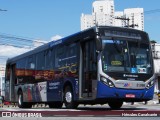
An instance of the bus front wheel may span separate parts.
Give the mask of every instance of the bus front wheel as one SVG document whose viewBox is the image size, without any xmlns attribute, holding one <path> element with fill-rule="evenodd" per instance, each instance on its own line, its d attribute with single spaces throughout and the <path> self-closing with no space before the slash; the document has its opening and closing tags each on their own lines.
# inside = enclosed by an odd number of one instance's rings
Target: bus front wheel
<svg viewBox="0 0 160 120">
<path fill-rule="evenodd" d="M 109 105 L 111 109 L 120 109 L 122 107 L 123 103 L 122 101 L 115 101 L 113 102 L 108 102 L 108 106 Z"/>
<path fill-rule="evenodd" d="M 78 103 L 76 103 L 73 99 L 73 94 L 72 90 L 70 86 L 66 86 L 68 87 L 65 87 L 64 94 L 64 103 L 67 109 L 74 109 L 78 107 Z"/>
</svg>

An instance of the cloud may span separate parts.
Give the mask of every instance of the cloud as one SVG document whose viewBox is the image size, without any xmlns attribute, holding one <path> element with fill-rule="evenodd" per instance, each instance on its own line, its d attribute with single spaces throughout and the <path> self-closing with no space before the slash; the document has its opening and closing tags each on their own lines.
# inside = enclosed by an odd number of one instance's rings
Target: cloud
<svg viewBox="0 0 160 120">
<path fill-rule="evenodd" d="M 11 58 L 26 52 L 32 49 L 26 48 L 19 48 L 11 46 L 4 45 L 0 45 L 0 60 L 1 64 L 4 64 L 8 58 Z"/>
<path fill-rule="evenodd" d="M 24 48 L 20 48 L 12 46 L 4 45 L 0 45 L 0 64 L 5 64 L 7 59 L 10 58 L 17 56 L 33 49 L 40 46 L 45 44 L 46 43 L 50 41 L 40 40 L 36 39 L 38 40 L 34 40 L 33 45 L 33 46 L 34 47 L 30 48 L 27 46 L 22 47 Z M 52 41 L 54 41 L 63 38 L 59 35 L 56 35 L 52 37 L 51 40 Z"/>
<path fill-rule="evenodd" d="M 54 35 L 56 36 L 51 37 L 51 41 L 55 41 L 61 39 L 63 37 L 59 35 Z"/>
<path fill-rule="evenodd" d="M 39 47 L 39 46 L 43 45 L 49 41 L 39 40 L 34 40 L 33 44 L 34 48 Z"/>
<path fill-rule="evenodd" d="M 11 46 L 4 45 L 0 45 L 0 56 L 4 56 L 13 57 L 17 55 L 21 54 L 27 51 L 31 50 L 32 49 L 24 48 L 19 48 Z"/>
</svg>

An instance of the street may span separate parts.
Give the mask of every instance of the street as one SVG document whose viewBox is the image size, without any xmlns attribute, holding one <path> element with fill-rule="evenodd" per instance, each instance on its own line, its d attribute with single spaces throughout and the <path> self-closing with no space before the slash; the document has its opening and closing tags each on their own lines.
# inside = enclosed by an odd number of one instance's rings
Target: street
<svg viewBox="0 0 160 120">
<path fill-rule="evenodd" d="M 149 104 L 145 105 L 144 103 L 134 103 L 134 105 L 132 105 L 129 103 L 124 103 L 124 104 L 121 109 L 117 110 L 112 110 L 107 104 L 100 106 L 102 105 L 93 105 L 95 106 L 85 105 L 87 106 L 81 105 L 77 108 L 79 109 L 65 109 L 65 107 L 64 107 L 61 109 L 51 109 L 46 106 L 47 107 L 35 107 L 31 109 L 21 109 L 17 107 L 8 107 L 6 106 L 0 109 L 1 116 L 3 117 L 7 117 L 6 113 L 4 112 L 11 112 L 11 117 L 28 117 L 29 114 L 29 117 L 116 117 L 125 116 L 123 117 L 134 116 L 144 116 L 146 115 L 144 114 L 149 114 L 145 116 L 150 116 L 156 117 L 154 116 L 160 116 L 160 104 L 154 103 L 156 104 Z M 2 114 L 3 112 L 3 116 Z"/>
<path fill-rule="evenodd" d="M 124 103 L 121 109 L 117 110 L 112 110 L 107 104 L 103 105 L 92 105 L 94 106 L 89 105 L 83 106 L 85 105 L 79 105 L 78 109 L 65 109 L 64 105 L 62 109 L 51 109 L 47 107 L 49 106 L 40 106 L 42 105 L 32 107 L 32 109 L 21 109 L 17 107 L 9 106 L 3 106 L 3 108 L 0 108 L 0 120 L 6 120 L 6 118 L 10 120 L 11 119 L 24 120 L 32 118 L 34 120 L 41 120 L 45 119 L 46 120 L 50 120 L 54 118 L 54 120 L 63 120 L 61 119 L 70 120 L 75 120 L 73 119 L 82 120 L 91 120 L 89 119 L 96 120 L 103 120 L 107 118 L 111 120 L 117 120 L 115 119 L 122 120 L 133 120 L 136 116 L 140 120 L 145 118 L 146 120 L 149 119 L 159 119 L 160 113 L 160 104 L 158 104 L 158 101 L 156 95 L 153 100 L 149 101 L 145 106 L 145 103 L 143 102 L 131 104 L 132 103 Z"/>
</svg>

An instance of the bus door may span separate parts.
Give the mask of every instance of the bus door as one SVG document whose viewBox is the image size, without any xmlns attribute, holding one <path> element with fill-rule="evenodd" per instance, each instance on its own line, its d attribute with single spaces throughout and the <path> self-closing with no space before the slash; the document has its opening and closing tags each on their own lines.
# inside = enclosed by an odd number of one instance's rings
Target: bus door
<svg viewBox="0 0 160 120">
<path fill-rule="evenodd" d="M 10 83 L 9 87 L 10 85 L 9 91 L 10 101 L 15 101 L 15 95 L 14 94 L 15 90 L 14 85 L 15 87 L 16 75 L 16 64 L 12 64 L 10 67 L 10 71 L 11 69 L 10 74 L 10 81 L 9 85 Z"/>
<path fill-rule="evenodd" d="M 93 96 L 93 88 L 97 87 L 96 86 L 94 82 L 97 78 L 96 79 L 97 74 L 96 69 L 97 68 L 96 59 L 95 45 L 93 40 L 88 40 L 90 41 L 81 42 L 80 53 L 80 70 L 79 74 L 80 78 L 79 77 L 80 83 L 79 81 L 80 85 L 80 95 L 81 93 L 80 97 L 83 98 L 92 98 Z"/>
</svg>

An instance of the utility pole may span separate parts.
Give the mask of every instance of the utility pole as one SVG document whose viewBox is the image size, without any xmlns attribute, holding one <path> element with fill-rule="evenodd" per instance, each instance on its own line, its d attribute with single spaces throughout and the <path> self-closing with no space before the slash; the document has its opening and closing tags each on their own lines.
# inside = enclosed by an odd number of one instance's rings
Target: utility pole
<svg viewBox="0 0 160 120">
<path fill-rule="evenodd" d="M 137 24 L 133 24 L 129 25 L 129 23 L 130 19 L 128 18 L 121 17 L 117 17 L 114 19 L 119 19 L 123 21 L 126 25 L 123 27 L 127 27 L 130 28 L 128 27 L 134 28 L 139 26 Z M 127 22 L 126 23 L 126 21 L 127 21 Z"/>
<path fill-rule="evenodd" d="M 129 25 L 129 27 L 133 28 L 138 27 L 138 24 L 133 24 Z"/>
<path fill-rule="evenodd" d="M 123 21 L 125 24 L 124 28 L 125 27 L 129 27 L 129 20 L 131 19 L 122 17 L 117 17 L 114 19 L 119 19 Z M 127 21 L 127 22 L 126 23 L 126 21 Z M 126 24 L 127 24 L 127 25 L 126 26 Z"/>
</svg>

